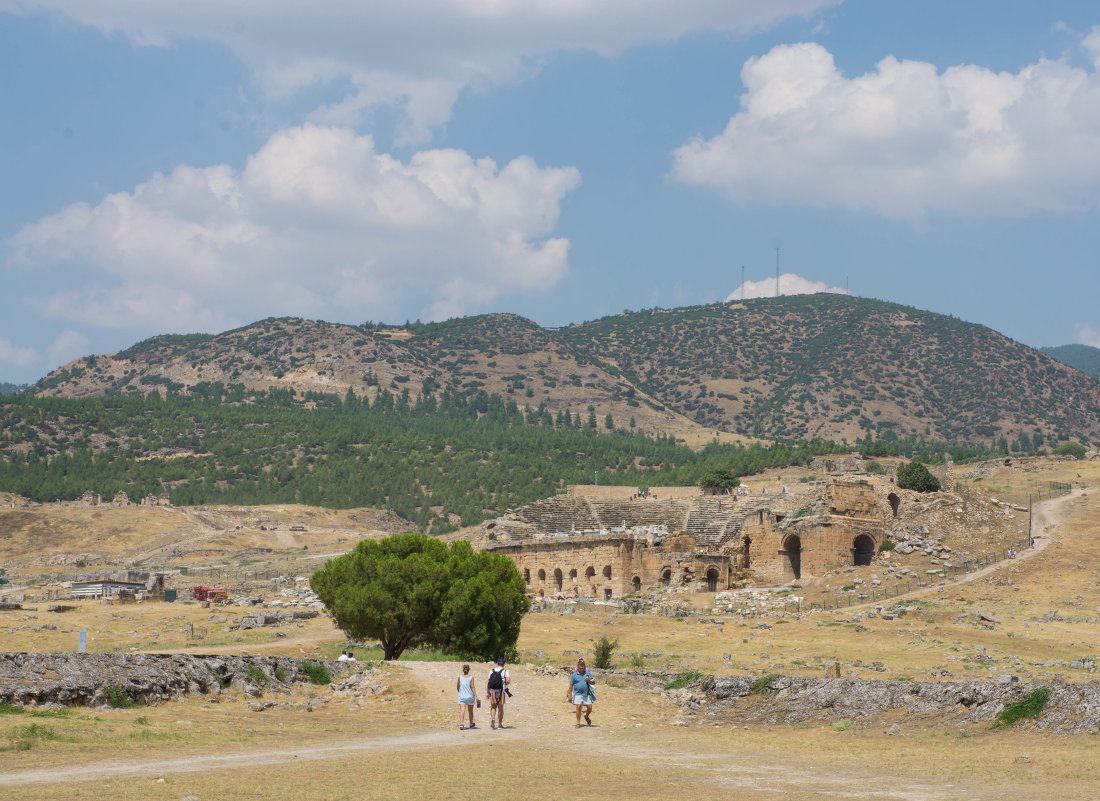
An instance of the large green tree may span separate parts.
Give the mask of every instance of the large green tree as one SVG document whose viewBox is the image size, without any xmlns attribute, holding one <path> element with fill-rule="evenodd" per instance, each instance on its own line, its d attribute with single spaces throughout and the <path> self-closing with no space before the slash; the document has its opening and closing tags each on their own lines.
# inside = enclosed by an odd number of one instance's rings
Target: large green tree
<svg viewBox="0 0 1100 801">
<path fill-rule="evenodd" d="M 710 468 L 704 471 L 699 480 L 699 484 L 702 489 L 712 492 L 729 490 L 739 485 L 740 482 L 737 476 L 727 468 L 720 467 L 716 468 Z"/>
<path fill-rule="evenodd" d="M 350 552 L 329 561 L 309 581 L 341 630 L 351 639 L 377 639 L 382 643 L 385 660 L 397 659 L 410 645 L 433 645 L 463 656 L 487 659 L 514 651 L 522 616 L 529 608 L 522 578 L 511 561 L 503 555 L 475 553 L 467 542 L 457 542 L 450 548 L 435 539 L 418 534 L 401 534 L 380 540 L 362 541 Z"/>
<path fill-rule="evenodd" d="M 897 486 L 902 489 L 914 490 L 920 492 L 938 492 L 941 488 L 940 482 L 928 469 L 923 463 L 913 461 L 901 466 L 897 469 Z"/>
</svg>

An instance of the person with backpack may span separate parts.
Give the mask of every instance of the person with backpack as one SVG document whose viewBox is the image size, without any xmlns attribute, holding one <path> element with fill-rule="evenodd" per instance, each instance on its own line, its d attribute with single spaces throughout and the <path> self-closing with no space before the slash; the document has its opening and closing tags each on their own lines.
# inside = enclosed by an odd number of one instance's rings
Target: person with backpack
<svg viewBox="0 0 1100 801">
<path fill-rule="evenodd" d="M 591 716 L 593 705 L 596 699 L 593 687 L 593 680 L 591 672 L 587 670 L 585 661 L 583 657 L 578 659 L 577 667 L 571 675 L 567 691 L 566 702 L 570 701 L 575 705 L 576 713 L 576 728 L 580 728 L 582 713 L 587 725 L 592 726 Z"/>
<path fill-rule="evenodd" d="M 507 689 L 510 684 L 510 673 L 505 667 L 505 659 L 501 656 L 497 661 L 496 666 L 491 669 L 487 680 L 487 697 L 490 703 L 490 721 L 492 729 L 503 729 L 503 719 L 505 699 L 511 692 Z"/>
</svg>

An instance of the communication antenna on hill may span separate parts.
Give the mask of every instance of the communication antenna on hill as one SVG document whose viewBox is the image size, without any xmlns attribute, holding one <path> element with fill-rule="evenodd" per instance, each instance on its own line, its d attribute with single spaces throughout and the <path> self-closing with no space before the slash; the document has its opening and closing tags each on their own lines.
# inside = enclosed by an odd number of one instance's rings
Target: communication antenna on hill
<svg viewBox="0 0 1100 801">
<path fill-rule="evenodd" d="M 850 294 L 849 289 L 849 279 L 848 275 L 846 275 L 845 282 L 845 293 L 846 295 Z"/>
<path fill-rule="evenodd" d="M 741 267 L 741 301 L 744 302 L 745 286 L 745 268 L 743 264 Z"/>
<path fill-rule="evenodd" d="M 777 246 L 776 251 L 776 297 L 778 298 L 780 295 L 780 285 L 779 262 L 779 249 Z"/>
</svg>

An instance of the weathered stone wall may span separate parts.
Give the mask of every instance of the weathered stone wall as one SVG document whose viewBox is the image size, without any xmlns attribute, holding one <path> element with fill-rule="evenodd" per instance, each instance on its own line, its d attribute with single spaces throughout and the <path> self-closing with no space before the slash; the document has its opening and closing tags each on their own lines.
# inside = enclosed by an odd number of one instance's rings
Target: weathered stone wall
<svg viewBox="0 0 1100 801">
<path fill-rule="evenodd" d="M 491 546 L 492 550 L 509 555 L 524 576 L 529 594 L 536 597 L 579 597 L 606 600 L 623 596 L 640 588 L 662 584 L 707 589 L 708 574 L 715 584 L 715 589 L 728 589 L 733 578 L 732 561 L 728 554 L 698 552 L 693 538 L 682 533 L 671 537 L 640 536 L 633 532 L 612 532 L 545 537 L 517 543 Z"/>
<path fill-rule="evenodd" d="M 775 677 L 762 692 L 751 693 L 754 677 L 740 676 L 705 677 L 686 690 L 670 693 L 688 718 L 703 717 L 708 724 L 729 721 L 736 723 L 791 724 L 814 720 L 848 720 L 869 723 L 880 715 L 901 721 L 886 732 L 900 735 L 905 729 L 993 722 L 1006 706 L 1021 700 L 1027 694 L 1043 686 L 1039 683 L 961 681 L 947 682 L 921 682 L 799 677 Z M 1065 734 L 1100 733 L 1100 681 L 1081 684 L 1053 683 L 1050 696 L 1038 719 L 1022 721 L 1014 725 Z"/>
<path fill-rule="evenodd" d="M 535 597 L 570 597 L 615 598 L 645 587 L 667 585 L 698 590 L 726 590 L 749 579 L 763 585 L 781 584 L 856 563 L 859 551 L 870 561 L 883 537 L 883 516 L 873 487 L 864 480 L 822 483 L 772 495 L 720 498 L 668 498 L 639 501 L 622 500 L 625 488 L 571 487 L 571 494 L 539 501 L 482 526 L 496 539 L 487 547 L 510 556 L 528 580 L 528 593 Z M 660 530 L 666 532 L 656 538 L 643 536 L 643 530 Z"/>
<path fill-rule="evenodd" d="M 249 672 L 250 667 L 261 671 L 269 678 L 262 689 L 270 691 L 286 690 L 291 683 L 310 681 L 300 670 L 301 660 L 274 656 L 209 656 L 185 654 L 43 653 L 0 653 L 0 701 L 22 705 L 52 703 L 67 705 L 98 705 L 108 702 L 107 688 L 116 687 L 140 704 L 152 704 L 190 694 L 217 694 L 229 687 L 250 696 L 262 694 Z M 334 678 L 344 673 L 351 663 L 325 662 Z M 285 682 L 276 678 L 276 668 L 284 676 Z"/>
</svg>

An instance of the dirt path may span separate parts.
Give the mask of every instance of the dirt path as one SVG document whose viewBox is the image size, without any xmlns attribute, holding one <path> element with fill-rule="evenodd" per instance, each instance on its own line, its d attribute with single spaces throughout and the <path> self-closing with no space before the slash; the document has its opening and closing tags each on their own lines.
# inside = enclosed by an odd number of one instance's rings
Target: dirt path
<svg viewBox="0 0 1100 801">
<path fill-rule="evenodd" d="M 427 708 L 442 713 L 455 722 L 441 729 L 329 744 L 129 762 L 101 763 L 40 768 L 0 774 L 0 786 L 8 788 L 184 774 L 343 759 L 354 755 L 383 752 L 408 757 L 416 749 L 469 748 L 473 742 L 492 745 L 510 744 L 537 749 L 546 759 L 556 752 L 574 756 L 579 746 L 588 758 L 615 759 L 629 770 L 630 765 L 680 767 L 693 765 L 713 791 L 758 791 L 763 787 L 797 797 L 850 799 L 862 780 L 824 764 L 808 770 L 804 764 L 760 757 L 748 751 L 715 753 L 713 746 L 697 748 L 694 737 L 685 742 L 676 735 L 682 730 L 666 725 L 673 711 L 657 694 L 607 689 L 596 705 L 592 727 L 575 730 L 573 706 L 565 702 L 566 681 L 561 675 L 546 676 L 524 667 L 512 669 L 514 696 L 506 707 L 504 731 L 490 730 L 486 702 L 476 714 L 478 732 L 458 732 L 454 685 L 459 663 L 401 662 L 404 679 L 416 685 L 413 696 Z M 874 793 L 858 792 L 859 797 L 899 801 L 935 801 L 956 797 L 939 782 L 878 776 Z M 479 694 L 484 697 L 487 666 L 475 665 Z"/>
</svg>

